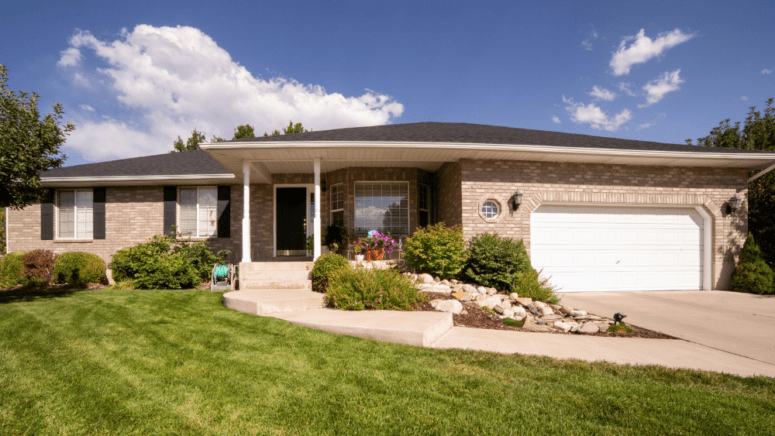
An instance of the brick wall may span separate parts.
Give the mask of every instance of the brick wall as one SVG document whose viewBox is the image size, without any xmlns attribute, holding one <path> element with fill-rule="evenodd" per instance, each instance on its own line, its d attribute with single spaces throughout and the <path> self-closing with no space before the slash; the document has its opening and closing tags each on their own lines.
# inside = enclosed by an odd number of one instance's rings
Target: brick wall
<svg viewBox="0 0 775 436">
<path fill-rule="evenodd" d="M 676 205 L 701 206 L 711 215 L 713 222 L 713 289 L 726 289 L 738 255 L 747 234 L 747 169 L 692 168 L 534 162 L 463 160 L 460 164 L 462 199 L 462 223 L 466 238 L 485 232 L 493 232 L 516 239 L 522 239 L 530 250 L 530 214 L 543 203 L 552 203 L 652 205 Z M 496 220 L 486 220 L 479 215 L 480 204 L 490 198 L 500 202 L 503 210 Z M 726 215 L 723 206 L 735 193 L 743 199 L 743 207 L 731 216 Z M 523 204 L 515 213 L 508 210 L 507 201 L 517 189 L 523 192 Z"/>
<path fill-rule="evenodd" d="M 437 220 L 445 223 L 450 226 L 463 224 L 462 213 L 461 168 L 460 163 L 446 163 L 436 172 L 436 187 L 435 191 L 437 200 L 434 202 L 437 210 L 436 214 Z"/>
</svg>

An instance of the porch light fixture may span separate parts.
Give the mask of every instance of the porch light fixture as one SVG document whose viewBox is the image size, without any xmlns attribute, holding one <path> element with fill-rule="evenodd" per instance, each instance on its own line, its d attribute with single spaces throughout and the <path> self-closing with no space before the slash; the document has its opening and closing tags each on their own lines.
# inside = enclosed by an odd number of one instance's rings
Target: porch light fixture
<svg viewBox="0 0 775 436">
<path fill-rule="evenodd" d="M 736 195 L 734 195 L 729 201 L 727 205 L 727 214 L 729 214 L 736 211 L 740 206 L 740 204 L 742 200 Z"/>
<path fill-rule="evenodd" d="M 518 209 L 522 202 L 523 193 L 519 190 L 517 190 L 512 196 L 510 200 L 511 206 L 512 206 L 512 210 L 515 211 Z"/>
</svg>

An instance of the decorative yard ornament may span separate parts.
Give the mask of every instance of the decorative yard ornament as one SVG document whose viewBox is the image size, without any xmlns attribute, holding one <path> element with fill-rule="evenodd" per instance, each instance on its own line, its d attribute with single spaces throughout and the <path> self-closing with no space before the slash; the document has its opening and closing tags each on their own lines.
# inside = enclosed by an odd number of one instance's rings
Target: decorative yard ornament
<svg viewBox="0 0 775 436">
<path fill-rule="evenodd" d="M 622 313 L 616 312 L 613 317 L 614 319 L 614 325 L 619 324 L 621 324 L 623 319 L 627 317 L 627 315 Z"/>
</svg>

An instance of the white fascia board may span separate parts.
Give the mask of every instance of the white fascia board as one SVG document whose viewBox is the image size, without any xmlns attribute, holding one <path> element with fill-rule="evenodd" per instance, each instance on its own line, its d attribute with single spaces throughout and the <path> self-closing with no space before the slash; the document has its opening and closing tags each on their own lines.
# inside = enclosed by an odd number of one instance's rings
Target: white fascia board
<svg viewBox="0 0 775 436">
<path fill-rule="evenodd" d="M 573 147 L 538 145 L 468 143 L 422 142 L 379 142 L 332 141 L 291 142 L 285 141 L 260 141 L 262 142 L 218 143 L 199 144 L 201 149 L 208 150 L 236 150 L 277 149 L 291 149 L 308 148 L 312 149 L 335 148 L 394 149 L 416 149 L 420 148 L 435 149 L 486 151 L 505 151 L 559 154 L 577 154 L 607 156 L 690 159 L 733 160 L 740 161 L 765 159 L 775 162 L 775 152 L 769 156 L 760 154 L 736 153 L 692 152 L 676 151 L 620 149 L 581 147 Z"/>
<path fill-rule="evenodd" d="M 52 185 L 60 183 L 104 183 L 127 182 L 150 182 L 173 181 L 183 181 L 213 179 L 236 180 L 236 176 L 232 174 L 192 174 L 190 175 L 157 175 L 135 176 L 107 176 L 85 177 L 41 177 L 41 183 L 44 185 Z"/>
</svg>

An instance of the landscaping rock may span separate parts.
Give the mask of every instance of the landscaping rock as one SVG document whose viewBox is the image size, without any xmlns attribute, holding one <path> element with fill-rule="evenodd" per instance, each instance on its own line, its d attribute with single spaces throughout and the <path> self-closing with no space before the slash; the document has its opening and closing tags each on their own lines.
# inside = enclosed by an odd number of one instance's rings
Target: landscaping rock
<svg viewBox="0 0 775 436">
<path fill-rule="evenodd" d="M 422 282 L 420 283 L 430 284 L 434 283 L 434 279 L 433 278 L 430 274 L 420 274 L 418 277 L 418 281 Z"/>
<path fill-rule="evenodd" d="M 462 290 L 467 293 L 472 294 L 478 294 L 477 288 L 469 284 L 463 284 L 462 286 Z"/>
<path fill-rule="evenodd" d="M 499 305 L 500 301 L 497 297 L 489 297 L 485 298 L 481 301 L 477 301 L 476 304 L 480 307 L 488 307 L 492 309 L 497 305 Z"/>
<path fill-rule="evenodd" d="M 486 288 L 487 294 L 488 295 L 494 295 L 498 293 L 496 289 L 494 288 Z"/>
<path fill-rule="evenodd" d="M 486 288 L 482 286 L 477 286 L 479 287 L 476 287 L 477 292 L 481 294 L 485 295 L 487 294 L 487 290 Z"/>
<path fill-rule="evenodd" d="M 567 315 L 571 315 L 573 311 L 573 309 L 572 307 L 563 305 L 564 306 L 560 306 L 560 312 Z"/>
<path fill-rule="evenodd" d="M 533 304 L 536 307 L 540 309 L 546 307 L 545 303 L 544 303 L 540 301 L 534 301 Z"/>
<path fill-rule="evenodd" d="M 581 316 L 586 316 L 587 314 L 587 312 L 582 310 L 572 310 L 570 314 L 570 315 L 574 317 Z"/>
<path fill-rule="evenodd" d="M 450 286 L 452 284 L 447 280 L 445 279 L 440 282 L 440 283 L 444 285 Z"/>
<path fill-rule="evenodd" d="M 526 307 L 533 304 L 533 300 L 530 298 L 517 298 L 517 303 L 521 304 L 522 306 Z"/>
<path fill-rule="evenodd" d="M 468 297 L 468 296 L 469 295 L 464 292 L 455 292 L 451 294 L 453 297 L 459 300 L 461 300 Z"/>
<path fill-rule="evenodd" d="M 558 321 L 553 324 L 553 326 L 567 333 L 571 330 L 572 326 L 571 324 L 560 321 Z"/>
<path fill-rule="evenodd" d="M 434 276 L 434 281 L 438 283 L 442 282 L 441 281 L 440 277 L 436 276 L 435 278 Z"/>
<path fill-rule="evenodd" d="M 526 317 L 527 313 L 527 311 L 522 307 L 516 306 L 509 309 L 513 312 L 513 316 L 517 317 L 522 318 Z"/>
<path fill-rule="evenodd" d="M 531 313 L 536 316 L 540 316 L 541 314 L 540 310 L 531 304 L 530 304 L 525 307 L 531 312 L 529 313 Z"/>
<path fill-rule="evenodd" d="M 535 324 L 526 322 L 523 326 L 524 329 L 529 331 L 540 332 L 550 332 L 552 329 L 548 326 Z"/>
<path fill-rule="evenodd" d="M 507 308 L 511 308 L 512 306 L 508 299 L 502 299 L 502 301 L 500 304 L 502 307 Z"/>
<path fill-rule="evenodd" d="M 543 306 L 545 307 L 540 308 L 541 314 L 544 315 L 552 315 L 554 314 L 553 310 L 549 307 L 547 306 Z"/>
<path fill-rule="evenodd" d="M 508 309 L 503 309 L 503 310 L 502 314 L 507 317 L 512 318 L 514 317 L 514 313 L 512 310 Z"/>
<path fill-rule="evenodd" d="M 431 305 L 436 311 L 447 312 L 455 314 L 460 314 L 463 309 L 463 305 L 459 301 L 455 300 L 432 300 L 430 303 Z"/>
<path fill-rule="evenodd" d="M 595 333 L 599 332 L 599 327 L 595 324 L 590 322 L 586 322 L 588 323 L 585 323 L 579 327 L 578 332 L 581 333 Z"/>
<path fill-rule="evenodd" d="M 516 301 L 520 298 L 519 297 L 518 293 L 512 293 L 508 295 L 511 301 L 512 299 L 512 302 L 518 302 Z"/>
<path fill-rule="evenodd" d="M 494 311 L 499 314 L 503 314 L 504 309 L 500 304 L 496 304 L 493 308 Z"/>
</svg>

